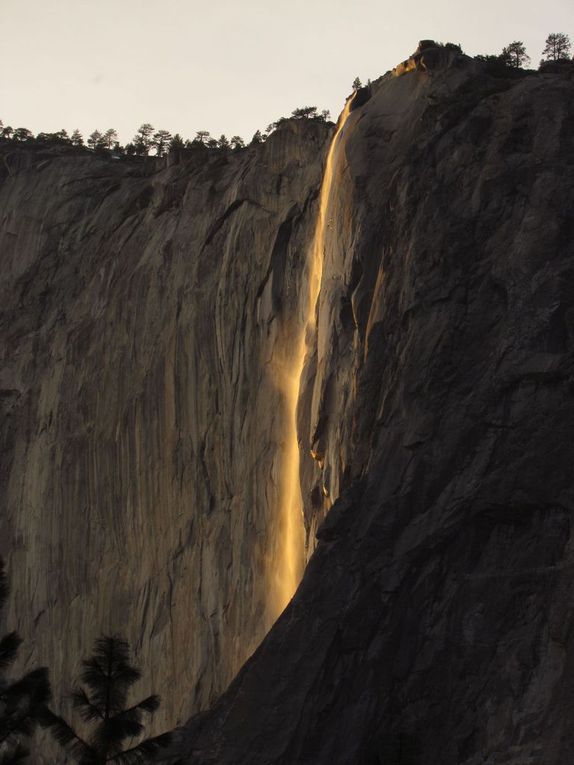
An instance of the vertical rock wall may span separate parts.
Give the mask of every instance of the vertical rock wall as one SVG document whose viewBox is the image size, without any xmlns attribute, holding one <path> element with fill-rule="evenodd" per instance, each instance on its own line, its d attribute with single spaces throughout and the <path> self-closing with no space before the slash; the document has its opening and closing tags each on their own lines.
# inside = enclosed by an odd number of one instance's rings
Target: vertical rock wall
<svg viewBox="0 0 574 765">
<path fill-rule="evenodd" d="M 316 469 L 337 500 L 318 533 L 318 543 L 294 600 L 225 694 L 205 717 L 190 721 L 183 748 L 188 763 L 227 765 L 339 765 L 403 762 L 419 765 L 561 765 L 574 759 L 572 547 L 573 475 L 574 226 L 573 84 L 569 68 L 562 75 L 492 76 L 480 65 L 453 52 L 437 67 L 375 82 L 372 98 L 351 114 L 339 169 L 320 300 L 317 353 L 307 366 L 302 429 L 308 427 L 319 458 Z"/>
<path fill-rule="evenodd" d="M 162 170 L 157 163 L 115 162 L 83 154 L 4 148 L 0 197 L 0 297 L 2 444 L 0 551 L 7 559 L 12 591 L 6 621 L 23 635 L 25 662 L 50 666 L 58 708 L 94 638 L 104 631 L 128 637 L 145 672 L 139 690 L 160 692 L 164 701 L 153 722 L 156 730 L 172 726 L 209 703 L 227 685 L 278 614 L 267 587 L 278 541 L 275 524 L 284 427 L 281 395 L 268 371 L 278 342 L 288 342 L 303 319 L 299 301 L 327 130 L 323 124 L 290 122 L 263 144 L 230 154 L 204 151 Z"/>
<path fill-rule="evenodd" d="M 522 78 L 489 75 L 481 66 L 453 52 L 419 70 L 375 82 L 371 99 L 352 112 L 335 171 L 314 350 L 305 367 L 299 416 L 302 460 L 302 488 L 307 524 L 313 534 L 325 514 L 324 492 L 333 502 L 296 598 L 211 711 L 191 721 L 180 743 L 189 763 L 232 765 L 381 763 L 405 753 L 418 765 L 562 765 L 573 758 L 572 609 L 572 350 L 574 343 L 572 80 L 568 70 Z M 234 155 L 203 154 L 165 169 L 39 151 L 3 156 L 0 192 L 2 453 L 0 537 L 14 583 L 9 619 L 25 636 L 29 662 L 50 664 L 60 697 L 94 637 L 104 630 L 126 633 L 146 670 L 144 686 L 164 694 L 158 730 L 209 704 L 255 647 L 278 611 L 266 596 L 278 539 L 271 509 L 277 506 L 284 428 L 281 392 L 270 373 L 278 343 L 290 342 L 303 325 L 302 289 L 327 133 L 322 125 L 289 123 L 265 144 Z"/>
</svg>

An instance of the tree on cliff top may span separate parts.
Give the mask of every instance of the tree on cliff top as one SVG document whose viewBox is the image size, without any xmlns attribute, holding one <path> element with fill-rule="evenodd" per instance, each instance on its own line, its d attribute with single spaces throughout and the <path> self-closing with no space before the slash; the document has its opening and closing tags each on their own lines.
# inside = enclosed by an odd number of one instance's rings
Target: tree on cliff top
<svg viewBox="0 0 574 765">
<path fill-rule="evenodd" d="M 154 133 L 152 140 L 152 145 L 156 150 L 156 155 L 161 158 L 166 153 L 170 146 L 173 137 L 171 133 L 167 130 L 161 129 Z"/>
<path fill-rule="evenodd" d="M 201 130 L 196 132 L 196 136 L 193 142 L 200 143 L 206 145 L 210 138 L 210 131 Z"/>
<path fill-rule="evenodd" d="M 141 155 L 148 155 L 149 151 L 153 144 L 153 139 L 154 127 L 149 123 L 145 123 L 140 126 L 132 141 L 136 154 Z"/>
<path fill-rule="evenodd" d="M 550 33 L 545 42 L 545 47 L 542 53 L 543 59 L 545 61 L 553 61 L 566 60 L 569 58 L 571 50 L 571 43 L 568 35 L 561 33 Z"/>
<path fill-rule="evenodd" d="M 245 147 L 245 143 L 241 137 L 237 135 L 235 135 L 230 138 L 229 142 L 231 149 L 236 150 L 241 149 Z"/>
<path fill-rule="evenodd" d="M 179 151 L 185 149 L 185 143 L 183 139 L 179 133 L 176 133 L 172 138 L 169 145 L 169 151 Z"/>
<path fill-rule="evenodd" d="M 122 748 L 125 740 L 140 736 L 145 728 L 141 721 L 143 713 L 152 713 L 158 708 L 160 701 L 159 696 L 152 695 L 131 706 L 127 706 L 128 693 L 132 685 L 140 679 L 142 673 L 130 663 L 129 644 L 119 637 L 104 636 L 96 641 L 93 655 L 82 662 L 81 680 L 88 688 L 78 686 L 71 695 L 74 708 L 78 710 L 83 721 L 93 725 L 93 733 L 86 739 L 80 736 L 64 719 L 49 711 L 44 714 L 43 725 L 49 728 L 56 741 L 81 765 L 103 765 L 107 763 L 126 765 L 150 762 L 156 753 L 171 743 L 171 734 L 167 733 L 143 741 L 127 749 Z"/>
<path fill-rule="evenodd" d="M 102 137 L 103 139 L 102 133 L 98 130 L 94 130 L 88 138 L 86 142 L 89 148 L 95 151 L 97 149 L 102 147 Z"/>
<path fill-rule="evenodd" d="M 316 118 L 318 115 L 316 106 L 308 106 L 306 107 L 298 108 L 293 111 L 291 117 L 298 119 L 307 119 Z"/>
<path fill-rule="evenodd" d="M 524 43 L 520 41 L 515 41 L 503 48 L 502 54 L 502 58 L 508 62 L 508 65 L 519 69 L 530 62 L 530 57 L 527 55 Z"/>
<path fill-rule="evenodd" d="M 51 698 L 51 693 L 47 668 L 41 668 L 31 671 L 18 680 L 10 682 L 5 675 L 6 671 L 15 661 L 22 640 L 16 632 L 11 632 L 0 639 L 0 765 L 14 765 L 23 761 L 29 753 L 22 741 L 32 735 L 45 705 Z M 2 559 L 0 559 L 0 611 L 4 607 L 9 593 L 9 588 Z"/>
<path fill-rule="evenodd" d="M 33 135 L 31 131 L 25 128 L 20 127 L 15 129 L 12 135 L 12 139 L 18 141 L 29 141 L 33 140 Z"/>
<path fill-rule="evenodd" d="M 101 137 L 101 146 L 107 150 L 111 150 L 114 145 L 117 141 L 118 135 L 116 130 L 110 127 Z"/>
<path fill-rule="evenodd" d="M 71 140 L 72 145 L 77 146 L 83 146 L 84 144 L 83 137 L 81 133 L 77 128 L 73 132 L 70 140 Z"/>
</svg>

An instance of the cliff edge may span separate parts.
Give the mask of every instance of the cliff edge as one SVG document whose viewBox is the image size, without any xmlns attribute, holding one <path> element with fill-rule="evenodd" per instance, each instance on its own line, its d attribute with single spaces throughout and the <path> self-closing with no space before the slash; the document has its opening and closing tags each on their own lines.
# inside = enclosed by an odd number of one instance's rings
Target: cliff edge
<svg viewBox="0 0 574 765">
<path fill-rule="evenodd" d="M 304 528 L 310 560 L 294 599 L 259 645 L 280 610 L 271 593 L 283 534 L 276 515 L 284 466 L 286 414 L 276 361 L 305 329 L 305 298 L 323 167 L 332 131 L 322 123 L 289 120 L 265 142 L 238 152 L 202 152 L 167 163 L 108 160 L 71 151 L 0 147 L 0 404 L 1 408 L 0 553 L 7 558 L 13 591 L 7 621 L 25 638 L 26 663 L 50 665 L 58 710 L 93 639 L 103 631 L 125 633 L 145 670 L 143 685 L 163 696 L 155 731 L 189 720 L 179 731 L 176 749 L 189 765 L 372 765 L 395 762 L 423 765 L 562 765 L 574 758 L 572 595 L 574 265 L 574 82 L 571 69 L 514 76 L 491 72 L 452 49 L 419 57 L 377 81 L 354 102 L 335 153 L 322 245 L 321 284 L 301 385 L 297 418 Z"/>
<path fill-rule="evenodd" d="M 187 762 L 224 765 L 413 763 L 425 765 L 558 765 L 574 758 L 572 587 L 573 440 L 574 260 L 574 81 L 570 72 L 562 76 L 491 77 L 481 65 L 453 52 L 436 68 L 386 76 L 373 85 L 371 99 L 350 114 L 333 193 L 320 299 L 317 350 L 307 369 L 308 426 L 337 501 L 318 531 L 318 544 L 294 600 L 226 693 L 209 713 L 192 720 L 183 736 Z"/>
<path fill-rule="evenodd" d="M 0 554 L 6 557 L 12 590 L 6 622 L 24 637 L 26 665 L 48 664 L 55 689 L 55 706 L 72 714 L 65 699 L 78 674 L 79 664 L 101 632 L 126 635 L 144 672 L 140 693 L 158 692 L 164 700 L 153 721 L 156 732 L 181 722 L 211 703 L 225 688 L 279 614 L 269 592 L 279 529 L 275 518 L 284 424 L 281 396 L 268 369 L 278 345 L 290 340 L 284 317 L 297 320 L 305 268 L 305 247 L 311 233 L 329 126 L 320 122 L 291 120 L 265 142 L 237 152 L 199 150 L 167 160 L 113 160 L 80 151 L 5 143 L 0 148 L 0 344 L 1 468 L 0 477 Z"/>
</svg>

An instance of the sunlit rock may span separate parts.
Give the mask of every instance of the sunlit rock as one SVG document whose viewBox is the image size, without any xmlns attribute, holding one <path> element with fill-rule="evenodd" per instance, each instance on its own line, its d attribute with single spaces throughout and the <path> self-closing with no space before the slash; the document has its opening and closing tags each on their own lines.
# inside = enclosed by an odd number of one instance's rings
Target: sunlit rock
<svg viewBox="0 0 574 765">
<path fill-rule="evenodd" d="M 190 754 L 185 762 L 223 765 L 412 763 L 416 765 L 563 765 L 574 757 L 574 722 L 568 699 L 573 689 L 571 522 L 574 508 L 574 400 L 572 390 L 574 267 L 574 196 L 572 111 L 574 80 L 563 76 L 490 77 L 480 65 L 453 52 L 445 66 L 430 72 L 420 67 L 400 78 L 389 75 L 373 83 L 371 100 L 351 112 L 334 176 L 318 310 L 317 346 L 306 366 L 300 433 L 325 464 L 312 467 L 335 501 L 318 533 L 318 543 L 294 600 L 224 696 L 205 717 L 190 722 L 181 750 Z M 306 473 L 302 487 L 309 519 L 318 518 L 313 477 Z"/>
<path fill-rule="evenodd" d="M 330 127 L 314 121 L 291 121 L 264 142 L 227 155 L 206 150 L 170 161 L 111 161 L 72 151 L 0 145 L 1 348 L 2 461 L 0 551 L 7 558 L 12 586 L 8 623 L 18 628 L 31 652 L 27 660 L 50 666 L 58 701 L 77 675 L 79 661 L 101 632 L 121 633 L 129 639 L 145 672 L 141 690 L 161 693 L 163 702 L 153 721 L 157 731 L 173 725 L 214 700 L 253 651 L 288 600 L 275 597 L 275 580 L 285 589 L 284 533 L 280 513 L 286 423 L 289 416 L 271 371 L 274 358 L 303 333 L 307 307 L 304 270 Z M 296 533 L 300 563 L 288 585 L 290 598 L 301 576 L 306 538 L 300 507 Z"/>
<path fill-rule="evenodd" d="M 72 682 L 79 659 L 101 631 L 123 632 L 136 648 L 147 686 L 165 698 L 154 724 L 162 730 L 209 706 L 255 650 L 228 688 L 204 715 L 192 717 L 176 742 L 177 753 L 189 765 L 366 765 L 408 758 L 421 765 L 563 765 L 573 758 L 571 597 L 572 575 L 570 532 L 573 503 L 572 301 L 574 294 L 572 80 L 569 73 L 494 77 L 455 48 L 424 41 L 398 78 L 390 73 L 358 93 L 336 144 L 327 126 L 302 120 L 287 122 L 266 142 L 232 154 L 206 152 L 165 162 L 110 162 L 72 152 L 3 148 L 0 176 L 2 483 L 1 543 L 13 584 L 10 619 L 32 649 L 26 660 L 50 665 L 58 696 Z M 292 593 L 305 550 L 285 551 L 289 530 L 281 512 L 287 483 L 303 509 L 297 534 L 310 559 L 297 594 L 261 644 L 257 645 Z"/>
</svg>

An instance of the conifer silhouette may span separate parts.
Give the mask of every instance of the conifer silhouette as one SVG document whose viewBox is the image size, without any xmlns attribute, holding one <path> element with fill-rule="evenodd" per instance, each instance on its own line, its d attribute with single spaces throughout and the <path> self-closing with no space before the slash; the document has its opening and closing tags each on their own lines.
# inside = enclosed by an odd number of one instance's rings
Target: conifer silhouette
<svg viewBox="0 0 574 765">
<path fill-rule="evenodd" d="M 48 671 L 45 667 L 31 671 L 18 680 L 11 682 L 6 678 L 6 672 L 15 660 L 22 641 L 17 632 L 11 632 L 0 639 L 0 765 L 15 765 L 24 761 L 30 752 L 22 741 L 31 736 L 38 722 L 45 705 L 51 698 L 51 694 Z M 4 562 L 0 557 L 0 611 L 4 608 L 9 592 L 9 587 L 4 568 Z"/>
<path fill-rule="evenodd" d="M 84 722 L 94 724 L 93 732 L 87 741 L 83 738 L 62 718 L 47 710 L 43 724 L 50 729 L 57 742 L 81 765 L 103 765 L 110 762 L 119 765 L 130 765 L 149 762 L 157 752 L 171 742 L 171 734 L 167 733 L 143 741 L 126 749 L 122 747 L 126 740 L 140 736 L 144 729 L 141 719 L 144 712 L 152 713 L 158 708 L 160 701 L 159 696 L 152 695 L 132 706 L 126 707 L 129 689 L 141 676 L 140 670 L 130 664 L 129 644 L 118 636 L 103 636 L 95 642 L 93 655 L 82 662 L 81 680 L 87 688 L 77 687 L 71 695 L 73 705 L 79 712 Z"/>
</svg>

